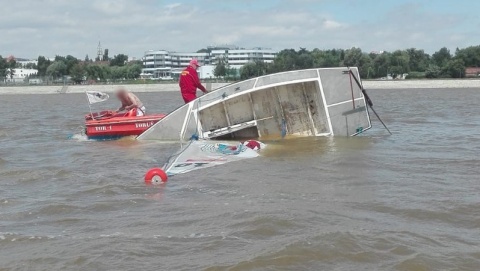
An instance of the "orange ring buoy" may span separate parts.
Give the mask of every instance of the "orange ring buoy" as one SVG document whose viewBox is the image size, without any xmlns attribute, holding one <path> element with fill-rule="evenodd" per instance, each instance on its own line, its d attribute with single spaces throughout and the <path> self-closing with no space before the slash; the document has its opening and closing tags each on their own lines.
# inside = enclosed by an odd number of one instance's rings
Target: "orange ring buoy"
<svg viewBox="0 0 480 271">
<path fill-rule="evenodd" d="M 165 172 L 165 171 L 160 168 L 151 168 L 146 174 L 144 179 L 146 184 L 157 184 L 166 183 L 168 180 L 168 176 Z"/>
</svg>

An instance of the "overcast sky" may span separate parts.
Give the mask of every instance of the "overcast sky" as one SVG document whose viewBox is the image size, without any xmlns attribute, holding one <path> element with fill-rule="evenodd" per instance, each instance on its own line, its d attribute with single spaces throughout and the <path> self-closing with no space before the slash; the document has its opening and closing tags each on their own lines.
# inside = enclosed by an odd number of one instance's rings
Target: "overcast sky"
<svg viewBox="0 0 480 271">
<path fill-rule="evenodd" d="M 209 45 L 234 44 L 243 47 L 268 47 L 277 49 L 305 47 L 309 49 L 318 48 L 322 49 L 360 47 L 366 51 L 394 50 L 413 47 L 422 48 L 431 53 L 444 46 L 452 49 L 480 44 L 480 0 L 242 0 L 39 0 L 0 0 L 1 11 L 0 22 L 0 55 L 33 58 L 42 55 L 50 57 L 70 54 L 83 59 L 87 53 L 91 57 L 95 56 L 98 42 L 110 50 L 110 56 L 121 53 L 140 58 L 147 49 L 164 49 L 174 51 L 195 51 Z"/>
</svg>

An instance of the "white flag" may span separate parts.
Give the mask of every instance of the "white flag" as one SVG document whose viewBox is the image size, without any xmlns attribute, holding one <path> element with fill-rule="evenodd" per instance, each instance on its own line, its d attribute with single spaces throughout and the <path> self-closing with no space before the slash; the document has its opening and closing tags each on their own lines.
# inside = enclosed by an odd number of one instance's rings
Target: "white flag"
<svg viewBox="0 0 480 271">
<path fill-rule="evenodd" d="M 94 91 L 87 91 L 86 93 L 89 103 L 92 104 L 96 103 L 103 102 L 109 99 L 109 95 L 105 93 Z"/>
</svg>

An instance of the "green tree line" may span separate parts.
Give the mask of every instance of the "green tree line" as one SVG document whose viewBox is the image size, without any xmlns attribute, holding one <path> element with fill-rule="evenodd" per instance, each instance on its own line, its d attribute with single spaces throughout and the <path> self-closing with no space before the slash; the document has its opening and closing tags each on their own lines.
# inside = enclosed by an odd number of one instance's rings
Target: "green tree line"
<svg viewBox="0 0 480 271">
<path fill-rule="evenodd" d="M 371 53 L 364 52 L 359 48 L 322 50 L 318 49 L 308 50 L 304 48 L 300 48 L 300 50 L 289 49 L 281 50 L 272 63 L 265 63 L 262 61 L 253 62 L 246 65 L 241 69 L 240 73 L 241 79 L 246 79 L 268 74 L 301 69 L 337 67 L 350 66 L 359 68 L 361 77 L 367 79 L 382 78 L 391 75 L 394 79 L 404 74 L 408 74 L 408 78 L 461 78 L 465 77 L 465 67 L 480 67 L 480 46 L 473 46 L 459 50 L 458 47 L 453 55 L 448 48 L 443 48 L 431 55 L 420 49 L 413 48 L 391 52 Z"/>
<path fill-rule="evenodd" d="M 82 61 L 70 55 L 65 56 L 56 56 L 54 60 L 52 61 L 42 56 L 38 56 L 38 64 L 31 67 L 38 70 L 37 77 L 51 77 L 54 81 L 70 75 L 72 82 L 79 83 L 86 80 L 102 81 L 113 80 L 124 80 L 135 79 L 139 77 L 142 69 L 142 64 L 138 61 L 128 63 L 128 56 L 123 54 L 119 54 L 110 59 L 104 57 L 104 61 L 96 61 L 94 62 L 87 57 Z"/>
</svg>

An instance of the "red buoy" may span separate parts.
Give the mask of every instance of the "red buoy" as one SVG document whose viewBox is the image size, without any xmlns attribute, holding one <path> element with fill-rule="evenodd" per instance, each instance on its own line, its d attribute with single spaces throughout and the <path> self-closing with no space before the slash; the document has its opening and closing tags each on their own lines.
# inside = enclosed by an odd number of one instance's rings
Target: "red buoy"
<svg viewBox="0 0 480 271">
<path fill-rule="evenodd" d="M 251 140 L 247 140 L 249 141 L 245 141 L 243 144 L 247 147 L 253 150 L 260 150 L 262 147 L 260 142 L 259 141 Z"/>
<path fill-rule="evenodd" d="M 145 178 L 145 183 L 150 184 L 157 184 L 166 183 L 168 180 L 168 176 L 165 172 L 165 171 L 160 168 L 152 168 L 146 173 Z"/>
</svg>

